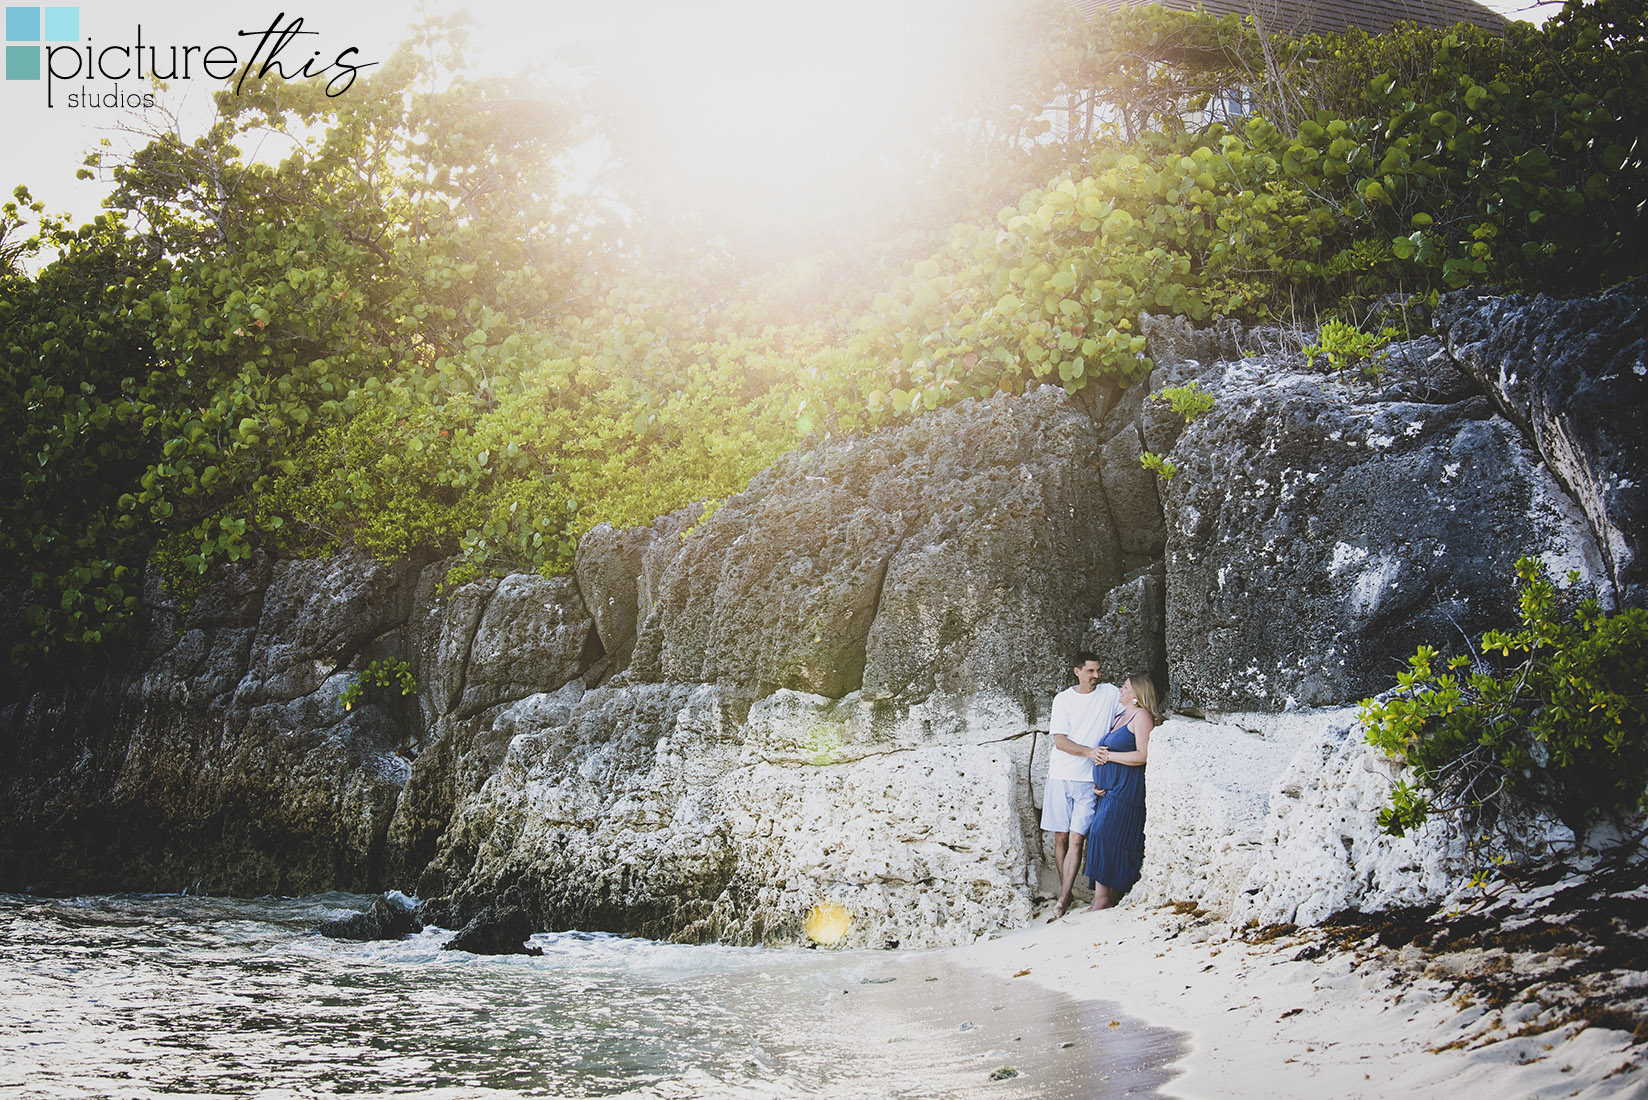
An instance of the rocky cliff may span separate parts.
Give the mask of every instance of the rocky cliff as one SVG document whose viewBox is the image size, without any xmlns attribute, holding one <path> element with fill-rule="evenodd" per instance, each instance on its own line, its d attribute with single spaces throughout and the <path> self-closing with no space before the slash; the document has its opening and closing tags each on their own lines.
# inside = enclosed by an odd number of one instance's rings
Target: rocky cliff
<svg viewBox="0 0 1648 1100">
<path fill-rule="evenodd" d="M 502 894 L 525 906 L 539 925 L 749 943 L 793 939 L 813 903 L 841 901 L 855 914 L 850 943 L 958 943 L 1027 919 L 1045 858 L 1037 825 L 1047 708 L 1078 645 L 1099 651 L 1111 675 L 1150 668 L 1179 713 L 1153 744 L 1147 871 L 1138 899 L 1193 897 L 1237 919 L 1317 920 L 1338 908 L 1436 896 L 1458 878 L 1457 837 L 1391 843 L 1370 828 L 1390 772 L 1362 746 L 1343 705 L 1385 688 L 1417 643 L 1450 641 L 1510 618 L 1510 563 L 1533 553 L 1612 604 L 1642 604 L 1645 293 L 1639 285 L 1579 303 L 1456 295 L 1439 312 L 1443 337 L 1399 345 L 1376 376 L 1313 370 L 1281 334 L 1149 325 L 1155 375 L 1126 393 L 1040 391 L 967 403 L 863 439 L 828 442 L 780 461 L 702 523 L 697 508 L 642 529 L 590 531 L 569 577 L 513 576 L 447 589 L 441 561 L 250 561 L 228 571 L 186 607 L 152 586 L 145 638 L 109 666 L 10 688 L 0 726 L 0 888 L 273 892 L 399 887 L 424 897 L 435 920 L 453 927 Z M 418 680 L 415 699 L 379 692 L 347 711 L 338 697 L 370 660 L 405 659 Z M 1193 378 L 1216 397 L 1213 410 L 1189 424 L 1149 393 Z M 1179 472 L 1164 482 L 1138 464 L 1144 448 L 1169 456 Z"/>
</svg>

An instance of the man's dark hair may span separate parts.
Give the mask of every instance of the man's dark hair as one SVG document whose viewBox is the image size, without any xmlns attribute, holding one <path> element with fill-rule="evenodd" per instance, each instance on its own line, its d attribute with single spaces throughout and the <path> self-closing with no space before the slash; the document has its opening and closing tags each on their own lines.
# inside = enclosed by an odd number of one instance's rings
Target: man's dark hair
<svg viewBox="0 0 1648 1100">
<path fill-rule="evenodd" d="M 1097 654 L 1084 650 L 1076 652 L 1072 668 L 1079 668 L 1090 662 L 1100 662 Z"/>
</svg>

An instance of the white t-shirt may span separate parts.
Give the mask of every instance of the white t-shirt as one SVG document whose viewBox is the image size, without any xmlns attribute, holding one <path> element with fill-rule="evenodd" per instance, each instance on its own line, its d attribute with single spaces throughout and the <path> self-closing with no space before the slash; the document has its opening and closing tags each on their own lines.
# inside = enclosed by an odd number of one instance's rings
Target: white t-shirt
<svg viewBox="0 0 1648 1100">
<path fill-rule="evenodd" d="M 1080 693 L 1075 687 L 1067 688 L 1056 695 L 1052 705 L 1049 729 L 1053 735 L 1063 733 L 1073 741 L 1088 747 L 1096 746 L 1108 731 L 1111 723 L 1122 708 L 1117 687 L 1108 683 L 1099 683 L 1090 693 Z M 1054 745 L 1049 765 L 1048 780 L 1091 780 L 1094 766 L 1090 760 L 1061 750 Z"/>
</svg>

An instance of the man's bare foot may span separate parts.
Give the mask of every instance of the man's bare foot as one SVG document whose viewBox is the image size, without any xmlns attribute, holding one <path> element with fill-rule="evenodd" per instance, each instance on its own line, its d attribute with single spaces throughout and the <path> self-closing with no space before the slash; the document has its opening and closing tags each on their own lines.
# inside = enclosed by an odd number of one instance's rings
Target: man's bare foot
<svg viewBox="0 0 1648 1100">
<path fill-rule="evenodd" d="M 1048 918 L 1046 923 L 1052 923 L 1058 920 L 1065 915 L 1069 905 L 1068 901 L 1063 901 L 1058 904 Z"/>
</svg>

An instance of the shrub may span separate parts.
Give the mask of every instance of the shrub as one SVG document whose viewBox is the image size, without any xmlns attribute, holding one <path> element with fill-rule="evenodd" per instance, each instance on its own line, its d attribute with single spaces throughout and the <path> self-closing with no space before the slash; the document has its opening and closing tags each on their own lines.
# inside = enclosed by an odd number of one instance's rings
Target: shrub
<svg viewBox="0 0 1648 1100">
<path fill-rule="evenodd" d="M 1170 460 L 1147 450 L 1140 455 L 1140 463 L 1146 469 L 1154 472 L 1164 481 L 1170 480 L 1177 472 L 1177 466 Z"/>
<path fill-rule="evenodd" d="M 371 661 L 361 672 L 357 679 L 346 687 L 339 697 L 339 701 L 345 711 L 352 710 L 353 706 L 371 693 L 395 691 L 402 697 L 416 693 L 417 683 L 407 662 L 397 658 Z"/>
<path fill-rule="evenodd" d="M 1384 371 L 1380 362 L 1387 346 L 1398 333 L 1394 328 L 1386 327 L 1376 334 L 1364 332 L 1353 325 L 1340 321 L 1329 321 L 1322 325 L 1316 342 L 1303 348 L 1309 366 L 1314 367 L 1317 356 L 1324 355 L 1334 370 L 1342 373 L 1355 369 L 1374 377 Z"/>
<path fill-rule="evenodd" d="M 1472 826 L 1491 824 L 1517 805 L 1551 809 L 1578 834 L 1600 815 L 1648 805 L 1648 750 L 1643 730 L 1648 713 L 1648 610 L 1632 609 L 1609 615 L 1589 598 L 1565 611 L 1562 595 L 1534 558 L 1518 560 L 1520 627 L 1484 633 L 1479 655 L 1443 657 L 1432 647 L 1420 646 L 1401 675 L 1397 692 L 1384 702 L 1364 701 L 1360 714 L 1369 742 L 1413 770 L 1414 783 L 1399 782 L 1378 821 L 1385 832 L 1399 836 L 1439 812 L 1462 812 Z"/>
<path fill-rule="evenodd" d="M 1152 395 L 1153 399 L 1168 403 L 1174 411 L 1180 414 L 1187 424 L 1214 408 L 1215 396 L 1202 390 L 1199 382 L 1192 381 L 1185 385 L 1164 387 Z"/>
</svg>

